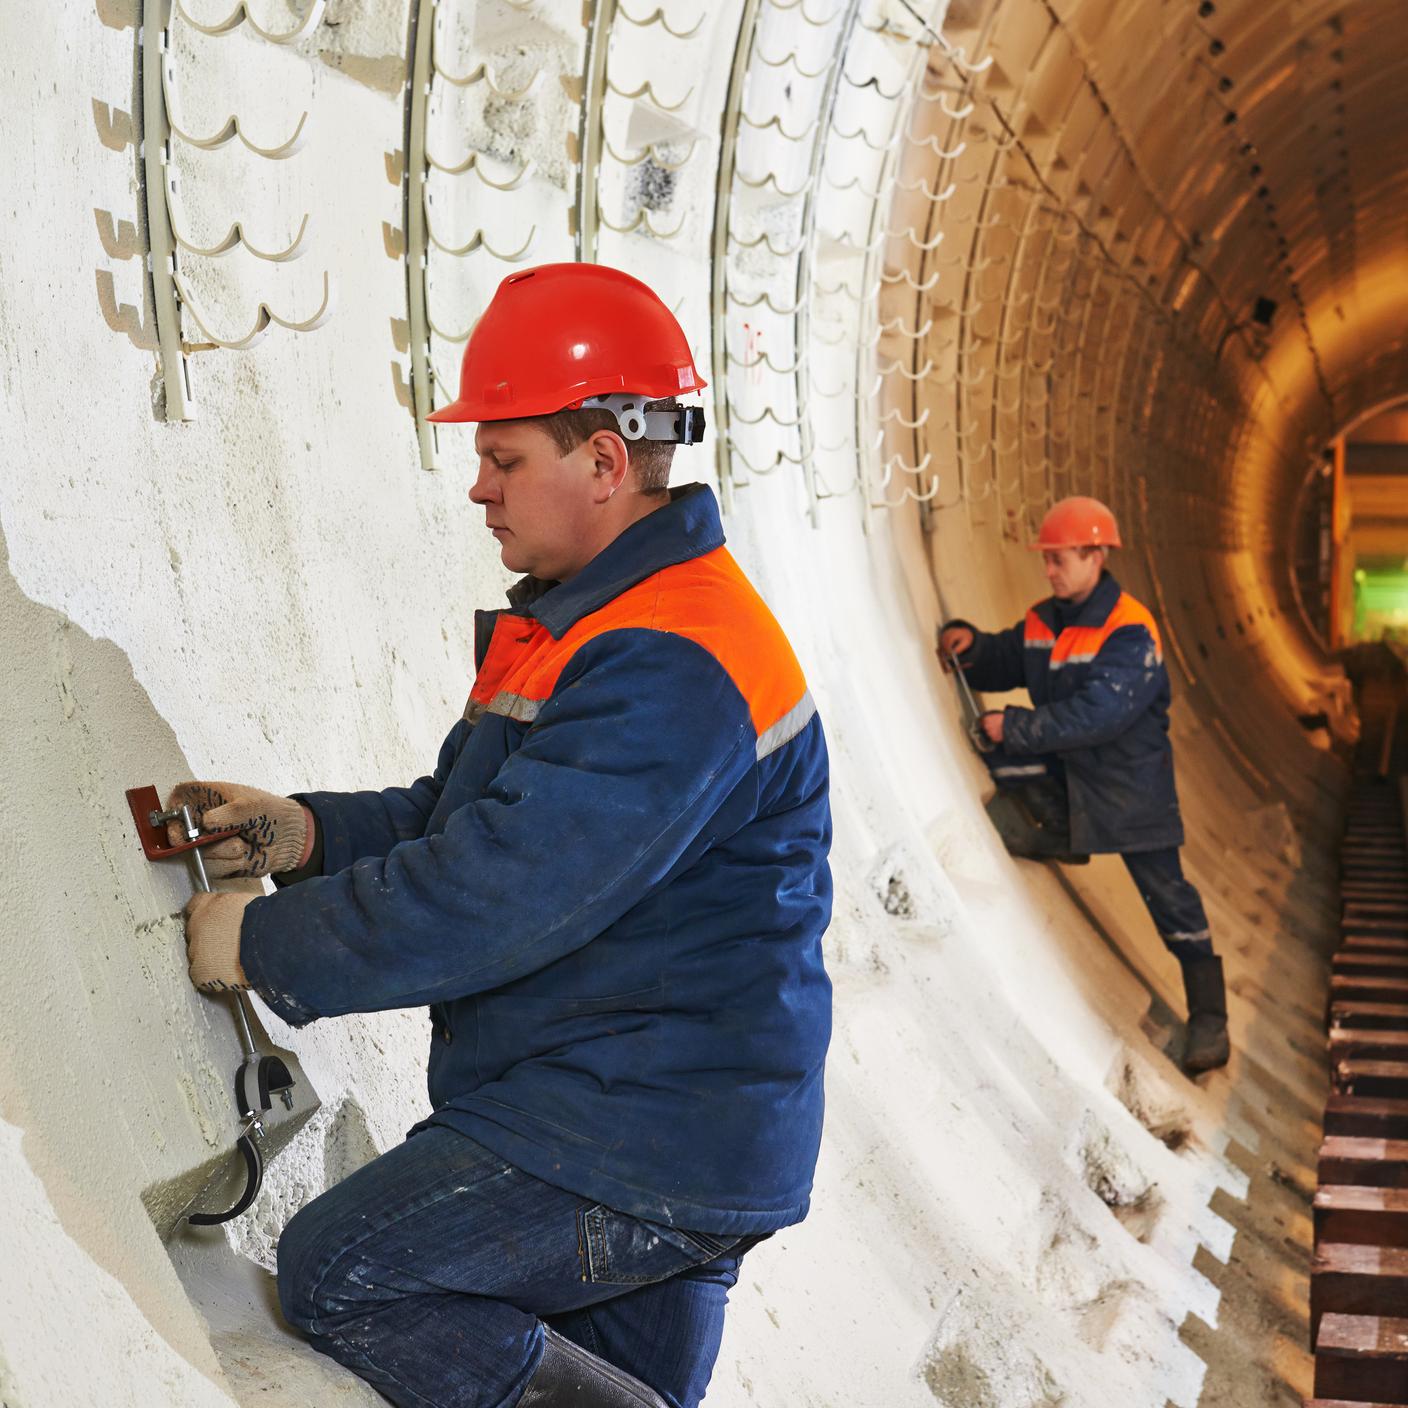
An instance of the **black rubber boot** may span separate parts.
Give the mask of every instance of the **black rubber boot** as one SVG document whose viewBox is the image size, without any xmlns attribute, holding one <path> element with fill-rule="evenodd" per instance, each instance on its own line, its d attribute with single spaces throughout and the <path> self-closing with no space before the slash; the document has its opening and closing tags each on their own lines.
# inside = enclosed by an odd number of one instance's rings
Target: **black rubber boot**
<svg viewBox="0 0 1408 1408">
<path fill-rule="evenodd" d="M 642 1382 L 545 1327 L 544 1353 L 532 1378 L 518 1401 L 518 1408 L 558 1408 L 562 1404 L 574 1408 L 670 1408 L 665 1400 Z"/>
<path fill-rule="evenodd" d="M 1222 959 L 1215 956 L 1191 961 L 1182 966 L 1189 1013 L 1183 1066 L 1186 1073 L 1195 1074 L 1227 1065 L 1230 1055 Z"/>
</svg>

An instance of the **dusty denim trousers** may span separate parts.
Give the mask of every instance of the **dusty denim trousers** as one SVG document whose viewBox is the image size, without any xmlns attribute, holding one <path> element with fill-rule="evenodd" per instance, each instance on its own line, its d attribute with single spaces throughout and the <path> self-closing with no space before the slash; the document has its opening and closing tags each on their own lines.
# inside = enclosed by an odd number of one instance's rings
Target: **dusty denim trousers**
<svg viewBox="0 0 1408 1408">
<path fill-rule="evenodd" d="M 542 1356 L 543 1324 L 639 1378 L 677 1408 L 694 1408 L 703 1397 L 720 1344 L 727 1293 L 735 1285 L 741 1253 L 756 1240 L 688 1232 L 628 1216 L 541 1182 L 454 1131 L 432 1126 L 370 1163 L 301 1210 L 287 1226 L 278 1248 L 278 1288 L 285 1316 L 322 1352 L 341 1362 L 403 1408 L 507 1408 L 516 1403 Z"/>
</svg>

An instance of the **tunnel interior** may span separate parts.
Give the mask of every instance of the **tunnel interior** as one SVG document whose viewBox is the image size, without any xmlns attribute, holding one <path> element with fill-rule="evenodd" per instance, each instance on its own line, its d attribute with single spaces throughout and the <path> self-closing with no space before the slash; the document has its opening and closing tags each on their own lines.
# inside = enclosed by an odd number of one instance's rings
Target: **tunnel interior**
<svg viewBox="0 0 1408 1408">
<path fill-rule="evenodd" d="M 4 891 L 16 980 L 0 988 L 0 1159 L 17 1208 L 0 1268 L 0 1398 L 14 1403 L 230 1404 L 376 1401 L 281 1325 L 268 1282 L 278 1232 L 298 1206 L 397 1141 L 423 1109 L 424 1014 L 382 1013 L 294 1031 L 261 1010 L 261 1029 L 298 1057 L 322 1100 L 245 1219 L 163 1244 L 141 1199 L 226 1150 L 234 1029 L 186 980 L 180 935 L 186 876 L 144 862 L 121 797 L 129 785 L 235 775 L 278 790 L 386 785 L 424 772 L 473 675 L 471 608 L 497 602 L 509 580 L 466 502 L 468 440 L 425 416 L 453 397 L 463 343 L 500 279 L 527 264 L 589 260 L 636 272 L 676 311 L 708 380 L 709 440 L 678 454 L 675 474 L 718 493 L 731 546 L 790 634 L 832 745 L 837 903 L 827 951 L 837 994 L 826 1134 L 811 1217 L 749 1255 L 708 1403 L 786 1408 L 843 1403 L 988 1408 L 1297 1404 L 1312 1391 L 1308 1284 L 1344 799 L 1355 767 L 1387 775 L 1408 765 L 1394 719 L 1365 741 L 1339 651 L 1395 624 L 1408 521 L 1397 456 L 1408 377 L 1402 14 L 1392 0 L 664 0 L 317 0 L 98 0 L 0 16 L 15 141 L 0 152 L 13 236 L 0 288 L 6 709 Z M 1158 617 L 1175 696 L 1171 727 L 1188 838 L 1184 853 L 1227 967 L 1233 1064 L 1194 1083 L 1177 1068 L 1184 1010 L 1179 976 L 1116 857 L 1066 869 L 1008 858 L 982 811 L 988 782 L 932 645 L 945 618 L 1008 627 L 1046 590 L 1029 544 L 1051 503 L 1077 493 L 1109 503 L 1125 536 L 1111 569 Z"/>
</svg>

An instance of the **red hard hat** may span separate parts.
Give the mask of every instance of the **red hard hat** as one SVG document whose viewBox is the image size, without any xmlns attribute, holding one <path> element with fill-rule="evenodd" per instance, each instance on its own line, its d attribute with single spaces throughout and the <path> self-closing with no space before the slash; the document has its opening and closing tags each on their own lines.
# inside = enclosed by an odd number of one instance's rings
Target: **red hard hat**
<svg viewBox="0 0 1408 1408">
<path fill-rule="evenodd" d="M 1044 516 L 1036 542 L 1029 545 L 1033 550 L 1041 551 L 1084 546 L 1096 546 L 1118 548 L 1122 546 L 1117 522 L 1110 508 L 1094 498 L 1075 496 L 1058 501 Z"/>
<path fill-rule="evenodd" d="M 662 399 L 701 390 L 707 385 L 696 368 L 686 338 L 673 314 L 652 290 L 633 276 L 602 265 L 559 262 L 517 272 L 505 277 L 471 334 L 463 356 L 459 397 L 427 418 L 442 423 L 494 421 L 557 413 L 593 396 L 632 392 L 647 399 Z"/>
</svg>

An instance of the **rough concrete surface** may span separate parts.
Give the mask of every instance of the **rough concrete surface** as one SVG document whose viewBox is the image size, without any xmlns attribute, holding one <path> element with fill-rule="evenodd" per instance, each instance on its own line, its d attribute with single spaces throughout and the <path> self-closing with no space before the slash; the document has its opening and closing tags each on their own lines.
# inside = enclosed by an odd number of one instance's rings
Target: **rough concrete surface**
<svg viewBox="0 0 1408 1408">
<path fill-rule="evenodd" d="M 279 141 L 307 108 L 307 146 L 280 164 L 234 148 L 179 151 L 181 198 L 197 243 L 241 220 L 257 244 L 284 242 L 309 212 L 306 255 L 275 267 L 247 254 L 185 260 L 192 292 L 226 335 L 247 329 L 261 300 L 303 316 L 332 276 L 336 316 L 308 334 L 276 328 L 250 351 L 194 350 L 188 360 L 199 419 L 168 424 L 145 284 L 135 5 L 105 1 L 0 10 L 0 77 L 12 139 L 0 145 L 0 193 L 8 232 L 0 260 L 0 660 L 7 745 L 0 758 L 0 896 L 6 965 L 0 1005 L 0 1397 L 8 1407 L 371 1404 L 377 1395 L 300 1344 L 278 1318 L 269 1276 L 279 1229 L 295 1209 L 397 1139 L 425 1110 L 423 1012 L 349 1018 L 293 1032 L 260 1008 L 268 1038 L 298 1054 L 322 1107 L 272 1167 L 256 1209 L 225 1232 L 185 1233 L 164 1247 L 141 1202 L 152 1185 L 190 1178 L 230 1142 L 236 1038 L 227 1010 L 188 986 L 178 918 L 190 881 L 141 857 L 122 796 L 128 786 L 224 775 L 279 790 L 403 783 L 426 769 L 469 689 L 472 607 L 495 602 L 507 579 L 465 496 L 472 467 L 467 435 L 441 435 L 442 469 L 426 473 L 392 370 L 405 375 L 406 266 L 387 249 L 405 214 L 385 158 L 403 147 L 406 4 L 330 4 L 321 28 L 290 48 L 184 33 L 175 54 L 193 131 L 237 110 L 258 141 Z M 1228 1408 L 1293 1402 L 1308 1383 L 1303 1311 L 1315 1111 L 1322 1076 L 1315 1038 L 1333 879 L 1325 859 L 1337 765 L 1302 740 L 1283 687 L 1330 688 L 1295 644 L 1257 679 L 1222 645 L 1195 681 L 1178 674 L 1174 726 L 1193 874 L 1204 889 L 1231 980 L 1233 1066 L 1194 1084 L 1178 1073 L 1179 980 L 1117 860 L 1063 873 L 1007 858 L 981 811 L 984 778 L 929 646 L 941 607 L 1006 626 L 1042 591 L 1032 560 L 994 518 L 938 514 L 927 537 L 913 507 L 859 513 L 853 496 L 815 506 L 787 467 L 733 490 L 728 537 L 796 644 L 825 720 L 834 760 L 836 918 L 827 944 L 837 992 L 827 1126 L 812 1214 L 747 1257 L 708 1402 L 721 1408 Z M 533 258 L 571 257 L 583 35 L 578 5 L 438 7 L 461 25 L 445 63 L 551 66 L 536 98 L 431 128 L 508 163 L 532 155 L 539 169 L 515 194 L 445 187 L 456 242 L 486 222 L 496 243 L 540 225 Z M 677 242 L 604 231 L 599 254 L 658 282 L 706 357 L 718 130 L 740 7 L 712 6 L 702 35 L 666 61 L 623 28 L 611 52 L 625 93 L 662 64 L 697 90 L 674 116 L 608 97 L 613 140 L 702 140 L 672 185 L 603 186 L 603 214 L 685 221 Z M 442 328 L 465 328 L 508 265 L 481 253 L 434 289 Z M 1202 640 L 1219 602 L 1170 589 L 1169 630 Z M 679 454 L 677 480 L 718 480 L 713 445 Z M 796 390 L 764 367 L 748 415 Z M 800 229 L 798 210 L 770 196 L 758 228 Z M 1132 555 L 1126 585 L 1151 602 L 1157 585 Z M 1170 585 L 1202 571 L 1187 551 L 1164 566 Z M 1284 624 L 1260 624 L 1257 648 L 1273 656 Z M 455 347 L 436 339 L 441 374 L 454 372 Z M 268 3 L 261 22 L 289 24 L 290 7 Z M 797 42 L 811 64 L 825 37 Z M 229 7 L 190 4 L 208 22 Z"/>
</svg>

